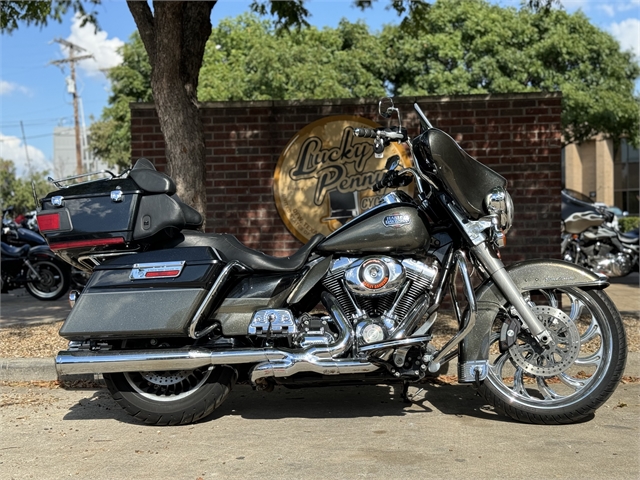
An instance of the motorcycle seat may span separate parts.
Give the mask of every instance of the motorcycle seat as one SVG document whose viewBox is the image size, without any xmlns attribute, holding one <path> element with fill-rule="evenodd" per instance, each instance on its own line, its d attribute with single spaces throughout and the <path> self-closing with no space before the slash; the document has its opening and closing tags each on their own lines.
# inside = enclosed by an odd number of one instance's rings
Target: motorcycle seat
<svg viewBox="0 0 640 480">
<path fill-rule="evenodd" d="M 208 246 L 218 251 L 225 261 L 237 260 L 256 271 L 283 272 L 292 272 L 302 268 L 317 245 L 324 239 L 324 235 L 317 234 L 311 238 L 309 242 L 292 255 L 287 257 L 277 257 L 271 256 L 245 246 L 234 235 L 228 234 L 205 233 L 190 231 L 182 231 L 170 246 L 175 247 Z"/>
<path fill-rule="evenodd" d="M 618 233 L 618 237 L 619 239 L 622 243 L 631 244 L 636 244 L 640 241 L 638 236 L 630 235 L 623 233 Z"/>
<path fill-rule="evenodd" d="M 12 246 L 3 242 L 1 244 L 1 252 L 2 256 L 13 258 L 19 258 L 25 255 L 30 249 L 30 245 L 25 245 L 18 247 Z"/>
</svg>

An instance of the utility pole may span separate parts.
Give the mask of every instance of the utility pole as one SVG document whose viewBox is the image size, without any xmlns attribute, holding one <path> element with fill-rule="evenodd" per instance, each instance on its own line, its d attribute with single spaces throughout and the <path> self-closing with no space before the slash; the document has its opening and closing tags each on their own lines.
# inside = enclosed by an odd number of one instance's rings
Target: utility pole
<svg viewBox="0 0 640 480">
<path fill-rule="evenodd" d="M 25 148 L 26 162 L 27 160 L 27 167 L 29 178 L 31 178 L 32 173 L 30 160 L 28 150 L 27 140 L 26 137 L 22 120 L 20 120 L 20 124 L 22 132 L 24 146 Z"/>
<path fill-rule="evenodd" d="M 78 108 L 78 96 L 76 84 L 75 63 L 81 60 L 93 58 L 93 55 L 85 55 L 75 56 L 74 53 L 85 51 L 85 49 L 81 47 L 63 39 L 57 38 L 53 40 L 69 49 L 69 57 L 61 60 L 51 61 L 50 64 L 59 65 L 70 64 L 70 68 L 71 76 L 68 85 L 68 91 L 73 95 L 74 116 L 76 151 L 76 171 L 77 175 L 83 174 L 83 167 L 81 141 Z"/>
</svg>

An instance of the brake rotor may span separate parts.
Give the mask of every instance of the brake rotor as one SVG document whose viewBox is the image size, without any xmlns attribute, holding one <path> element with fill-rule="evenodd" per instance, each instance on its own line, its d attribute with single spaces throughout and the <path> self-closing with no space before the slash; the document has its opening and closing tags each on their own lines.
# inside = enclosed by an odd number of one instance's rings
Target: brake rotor
<svg viewBox="0 0 640 480">
<path fill-rule="evenodd" d="M 187 379 L 192 372 L 191 370 L 184 370 L 180 371 L 174 371 L 152 372 L 141 372 L 141 376 L 147 381 L 152 384 L 165 386 L 178 384 Z"/>
<path fill-rule="evenodd" d="M 567 370 L 575 361 L 578 357 L 581 345 L 580 334 L 575 324 L 567 314 L 556 308 L 548 306 L 536 306 L 531 309 L 543 324 L 552 337 L 554 343 L 547 346 L 542 346 L 529 334 L 523 334 L 519 336 L 517 341 L 509 349 L 512 362 L 530 375 L 542 377 L 553 377 Z"/>
</svg>

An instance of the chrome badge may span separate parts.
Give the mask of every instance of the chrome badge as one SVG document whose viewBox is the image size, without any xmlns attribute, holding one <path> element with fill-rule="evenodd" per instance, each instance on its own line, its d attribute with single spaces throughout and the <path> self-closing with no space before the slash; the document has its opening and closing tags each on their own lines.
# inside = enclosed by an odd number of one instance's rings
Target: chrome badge
<svg viewBox="0 0 640 480">
<path fill-rule="evenodd" d="M 405 214 L 394 214 L 386 216 L 383 220 L 383 224 L 387 227 L 401 227 L 405 225 L 411 225 L 411 219 L 409 215 Z"/>
</svg>

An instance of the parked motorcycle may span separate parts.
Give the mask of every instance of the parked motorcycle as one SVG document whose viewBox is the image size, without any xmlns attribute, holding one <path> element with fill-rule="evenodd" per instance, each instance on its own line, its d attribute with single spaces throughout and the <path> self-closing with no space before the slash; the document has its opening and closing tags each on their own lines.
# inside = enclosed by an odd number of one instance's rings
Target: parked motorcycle
<svg viewBox="0 0 640 480">
<path fill-rule="evenodd" d="M 561 250 L 564 260 L 587 268 L 595 272 L 604 274 L 610 277 L 626 276 L 633 271 L 638 271 L 638 263 L 640 247 L 637 234 L 626 234 L 619 231 L 616 225 L 614 214 L 601 206 L 597 206 L 590 198 L 572 190 L 565 189 L 561 191 L 563 228 Z"/>
<path fill-rule="evenodd" d="M 3 211 L 2 224 L 2 235 L 1 240 L 7 244 L 16 247 L 20 247 L 27 245 L 32 247 L 39 246 L 45 246 L 50 251 L 47 245 L 45 238 L 40 234 L 35 215 L 30 215 L 24 216 L 23 220 L 19 222 L 9 218 L 9 214 L 13 213 L 13 207 L 9 207 Z M 90 271 L 82 270 L 61 261 L 54 257 L 58 266 L 68 278 L 66 282 L 72 289 L 81 291 L 85 287 L 90 275 Z"/>
<path fill-rule="evenodd" d="M 142 158 L 125 174 L 78 185 L 56 184 L 61 188 L 44 198 L 37 220 L 52 249 L 72 263 L 93 267 L 94 272 L 85 290 L 78 298 L 59 333 L 71 342 L 55 359 L 59 375 L 102 373 L 111 395 L 128 413 L 151 425 L 188 424 L 208 415 L 223 402 L 236 382 L 245 382 L 267 392 L 278 385 L 289 387 L 391 383 L 420 384 L 457 356 L 459 382 L 473 384 L 496 410 L 525 423 L 568 424 L 587 418 L 610 397 L 623 374 L 627 351 L 624 328 L 618 311 L 603 289 L 608 286 L 607 278 L 561 260 L 527 261 L 505 267 L 498 254 L 513 220 L 514 207 L 504 178 L 466 154 L 449 135 L 433 127 L 417 103 L 413 106 L 421 124 L 420 134 L 411 140 L 391 99 L 380 101 L 379 113 L 397 125 L 381 129 L 356 128 L 355 136 L 372 139 L 375 155 L 382 158 L 391 141 L 407 144 L 414 166 L 400 169 L 398 158 L 391 157 L 377 189 L 392 189 L 415 181 L 416 198 L 393 190 L 376 206 L 326 236 L 316 235 L 292 257 L 275 258 L 245 247 L 233 235 L 200 233 L 201 215 L 175 197 L 175 183 Z M 438 311 L 449 289 L 460 329 L 439 349 L 431 344 Z M 470 278 L 474 269 L 482 276 L 483 282 L 475 289 Z M 457 295 L 456 283 L 462 283 L 462 296 Z"/>
<path fill-rule="evenodd" d="M 70 285 L 69 274 L 69 267 L 55 256 L 47 246 L 41 246 L 31 247 L 27 245 L 16 247 L 0 241 L 1 253 L 1 259 L 0 292 L 5 293 L 13 289 L 24 287 L 28 293 L 40 300 L 47 301 L 57 300 L 67 293 Z"/>
</svg>

